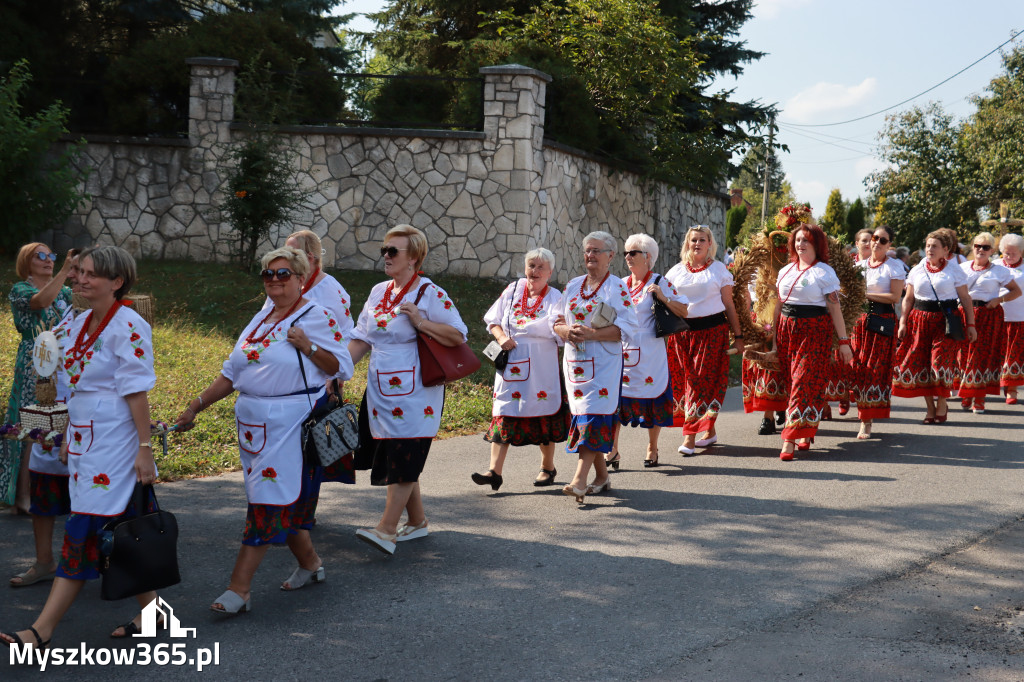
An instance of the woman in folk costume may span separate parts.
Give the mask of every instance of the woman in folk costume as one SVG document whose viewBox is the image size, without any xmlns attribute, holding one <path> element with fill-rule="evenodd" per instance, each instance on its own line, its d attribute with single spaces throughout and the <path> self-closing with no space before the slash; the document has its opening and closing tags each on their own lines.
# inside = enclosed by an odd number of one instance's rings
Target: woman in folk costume
<svg viewBox="0 0 1024 682">
<path fill-rule="evenodd" d="M 623 281 L 610 273 L 609 267 L 616 250 L 616 241 L 609 233 L 600 231 L 587 234 L 582 243 L 586 274 L 569 281 L 563 296 L 559 319 L 553 329 L 566 343 L 563 355 L 563 369 L 572 415 L 567 451 L 579 454 L 574 478 L 563 489 L 563 493 L 582 503 L 586 494 L 597 494 L 610 489 L 608 472 L 603 455 L 612 451 L 618 409 L 623 367 L 622 343 L 635 345 L 637 341 L 637 322 L 628 288 Z M 596 471 L 593 485 L 587 485 L 591 466 Z"/>
<path fill-rule="evenodd" d="M 758 435 L 774 435 L 777 431 L 777 425 L 782 426 L 787 399 L 781 377 L 777 371 L 765 368 L 744 356 L 742 363 L 742 400 L 745 413 L 763 412 L 763 416 L 758 429 Z M 748 303 L 753 324 L 759 324 L 755 308 L 757 301 L 756 294 L 757 280 L 753 279 L 747 287 L 745 299 Z M 765 276 L 759 270 L 757 277 Z"/>
<path fill-rule="evenodd" d="M 542 457 L 540 471 L 533 485 L 540 487 L 554 484 L 557 473 L 554 462 L 555 444 L 567 440 L 570 414 L 558 366 L 558 349 L 563 341 L 552 331 L 562 293 L 548 285 L 555 263 L 553 254 L 545 248 L 530 250 L 525 256 L 525 276 L 510 284 L 483 317 L 495 339 L 509 355 L 506 367 L 495 372 L 491 424 L 483 439 L 491 443 L 489 471 L 485 474 L 473 473 L 472 480 L 479 485 L 490 485 L 493 491 L 501 488 L 503 464 L 510 446 L 539 445 Z"/>
<path fill-rule="evenodd" d="M 734 346 L 740 354 L 744 350 L 744 342 L 732 295 L 734 281 L 731 272 L 720 262 L 715 260 L 717 245 L 711 229 L 705 225 L 694 225 L 687 231 L 680 254 L 680 262 L 666 273 L 666 277 L 689 302 L 687 322 L 690 330 L 668 337 L 668 357 L 675 404 L 674 425 L 683 427 L 684 439 L 678 450 L 685 456 L 693 455 L 696 448 L 708 447 L 717 441 L 715 422 L 724 400 L 728 382 L 729 359 L 727 355 L 730 329 L 734 337 Z"/>
<path fill-rule="evenodd" d="M 786 422 L 782 432 L 783 447 L 779 457 L 784 461 L 792 461 L 796 449 L 809 450 L 826 406 L 826 387 L 830 380 L 833 330 L 839 338 L 839 361 L 845 364 L 851 363 L 852 355 L 838 296 L 840 281 L 832 267 L 828 265 L 828 248 L 825 234 L 818 225 L 802 223 L 790 232 L 789 249 L 791 263 L 780 270 L 777 280 L 777 298 L 775 310 L 775 348 L 780 366 L 780 373 L 788 389 L 789 400 L 786 410 Z"/>
<path fill-rule="evenodd" d="M 360 451 L 356 457 L 371 467 L 371 485 L 387 486 L 385 509 L 376 527 L 357 530 L 357 537 L 383 553 L 394 554 L 397 542 L 426 537 L 430 532 L 418 481 L 441 420 L 445 396 L 444 385 L 423 387 L 416 332 L 426 333 L 443 346 L 454 347 L 465 341 L 467 329 L 451 299 L 443 289 L 418 273 L 428 251 L 428 242 L 422 231 L 410 225 L 398 225 L 387 232 L 381 250 L 385 273 L 391 278 L 374 286 L 359 316 L 348 348 L 355 363 L 371 352 L 366 391 L 360 409 Z M 407 517 L 405 524 L 399 525 L 404 511 Z"/>
<path fill-rule="evenodd" d="M 956 263 L 949 260 L 949 236 L 936 230 L 926 237 L 925 258 L 908 273 L 898 336 L 901 342 L 896 351 L 892 394 L 899 397 L 924 397 L 927 411 L 923 424 L 945 423 L 948 415 L 947 400 L 957 374 L 956 356 L 957 342 L 945 336 L 946 320 L 943 310 L 955 308 L 958 302 L 963 306 L 967 340 L 972 343 L 977 340 L 973 309 L 967 288 L 966 274 Z"/>
<path fill-rule="evenodd" d="M 991 261 L 995 245 L 995 238 L 991 233 L 983 232 L 974 238 L 972 245 L 975 258 L 960 265 L 966 276 L 968 294 L 972 304 L 977 332 L 977 342 L 961 345 L 959 356 L 959 394 L 964 411 L 971 408 L 972 399 L 975 414 L 985 413 L 985 395 L 999 395 L 1002 365 L 1004 361 L 1006 337 L 1004 327 L 1004 302 L 1011 302 L 1021 296 L 1021 290 L 1010 269 Z M 1007 290 L 1006 294 L 999 293 L 1003 289 Z"/>
<path fill-rule="evenodd" d="M 1003 362 L 1001 369 L 1000 384 L 1006 395 L 1006 403 L 1010 405 L 1018 404 L 1018 387 L 1024 384 L 1024 296 L 1011 299 L 1005 298 L 1010 291 L 1004 287 L 999 294 L 1005 299 L 1002 305 L 1004 313 L 1005 347 Z M 1024 286 L 1024 269 L 1022 265 L 1024 253 L 1024 238 L 1016 234 L 1006 234 L 1000 240 L 999 246 L 1002 257 L 995 262 L 1009 269 L 1018 287 Z"/>
<path fill-rule="evenodd" d="M 655 335 L 654 299 L 659 301 L 678 317 L 687 317 L 687 300 L 667 279 L 651 270 L 659 255 L 659 247 L 651 237 L 645 234 L 635 234 L 627 238 L 625 244 L 625 259 L 631 274 L 626 280 L 638 324 L 637 341 L 633 344 L 623 344 L 623 369 L 619 414 L 620 425 L 647 429 L 649 442 L 643 464 L 645 468 L 657 467 L 659 463 L 658 443 L 661 429 L 673 424 L 673 388 L 669 378 L 666 342 Z M 620 427 L 616 424 L 613 454 L 605 459 L 609 466 L 618 469 L 620 457 L 618 446 Z"/>
<path fill-rule="evenodd" d="M 51 591 L 42 611 L 29 630 L 0 635 L 0 640 L 8 644 L 25 642 L 39 648 L 47 646 L 57 625 L 80 592 L 86 580 L 98 578 L 100 562 L 99 539 L 103 527 L 115 518 L 138 515 L 131 498 L 137 482 L 151 485 L 157 475 L 150 439 L 150 414 L 147 394 L 155 384 L 150 326 L 136 312 L 120 303 L 136 280 L 135 262 L 127 252 L 117 247 L 107 246 L 84 251 L 80 258 L 79 286 L 81 295 L 91 304 L 91 310 L 78 316 L 71 327 L 63 364 L 71 391 L 68 426 L 61 447 L 61 457 L 67 461 L 70 475 L 71 513 L 66 521 L 64 543 Z M 121 638 L 139 632 L 141 614 L 113 631 L 110 636 Z M 136 596 L 141 609 L 157 597 L 154 591 Z"/>
<path fill-rule="evenodd" d="M 188 404 L 176 422 L 180 431 L 190 430 L 199 412 L 236 391 L 240 392 L 235 404 L 237 435 L 248 503 L 245 531 L 227 589 L 211 604 L 211 611 L 233 615 L 250 610 L 252 580 L 270 544 L 286 544 L 299 564 L 282 584 L 281 590 L 294 590 L 325 579 L 325 569 L 308 533 L 315 514 L 319 467 L 304 461 L 300 428 L 331 377 L 350 378 L 354 369 L 335 317 L 329 310 L 305 298 L 301 293 L 310 269 L 305 252 L 283 246 L 261 257 L 261 279 L 273 306 L 267 311 L 261 310 L 243 330 L 217 378 Z"/>
<path fill-rule="evenodd" d="M 895 307 L 902 295 L 906 277 L 905 270 L 901 262 L 886 255 L 894 234 L 887 225 L 880 225 L 870 236 L 871 251 L 867 259 L 860 260 L 857 264 L 864 272 L 869 311 L 861 315 L 851 333 L 852 366 L 848 372 L 850 392 L 857 405 L 861 425 L 857 438 L 862 440 L 869 439 L 874 419 L 887 419 L 890 415 L 893 364 L 896 342 L 895 334 L 897 321 Z M 868 325 L 870 318 L 875 321 Z"/>
<path fill-rule="evenodd" d="M 70 510 L 69 472 L 66 462 L 61 460 L 58 446 L 33 443 L 30 450 L 29 471 L 31 501 L 30 512 L 32 518 L 36 557 L 35 563 L 25 571 L 11 578 L 9 582 L 12 587 L 24 587 L 41 581 L 52 580 L 56 575 L 56 561 L 53 554 L 52 543 L 56 517 L 68 514 Z M 63 317 L 52 330 L 57 340 L 61 358 L 73 340 L 69 338 L 69 333 L 76 316 L 74 308 L 69 306 Z M 59 369 L 55 374 L 57 402 L 66 403 L 71 394 L 67 374 Z M 73 293 L 78 293 L 78 254 L 72 252 L 67 259 L 71 262 L 67 278 Z"/>
</svg>

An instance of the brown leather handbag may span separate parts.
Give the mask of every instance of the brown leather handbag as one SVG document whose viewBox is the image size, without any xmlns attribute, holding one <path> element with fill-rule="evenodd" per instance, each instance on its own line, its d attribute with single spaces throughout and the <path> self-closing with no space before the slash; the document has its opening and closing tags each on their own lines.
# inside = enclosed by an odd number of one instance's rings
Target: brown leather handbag
<svg viewBox="0 0 1024 682">
<path fill-rule="evenodd" d="M 417 331 L 417 344 L 423 385 L 429 387 L 448 384 L 465 377 L 480 369 L 481 361 L 466 342 L 453 347 L 444 346 L 424 332 Z M 414 304 L 418 304 L 429 283 L 421 286 Z"/>
</svg>

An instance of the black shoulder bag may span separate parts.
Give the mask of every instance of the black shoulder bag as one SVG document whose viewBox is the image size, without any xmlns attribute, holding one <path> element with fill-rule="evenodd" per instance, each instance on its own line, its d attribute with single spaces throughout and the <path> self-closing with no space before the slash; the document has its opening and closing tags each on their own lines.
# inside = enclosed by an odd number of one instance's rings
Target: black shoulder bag
<svg viewBox="0 0 1024 682">
<path fill-rule="evenodd" d="M 654 314 L 655 330 L 656 337 L 665 337 L 679 332 L 688 331 L 690 328 L 685 319 L 676 315 L 668 308 L 666 304 L 661 302 L 656 296 L 652 296 L 653 301 L 652 306 L 652 310 Z M 662 277 L 658 274 L 654 283 L 658 284 Z"/>
<path fill-rule="evenodd" d="M 147 492 L 152 494 L 153 486 L 136 483 L 133 494 L 136 517 L 115 519 L 104 526 L 101 536 L 101 598 L 105 600 L 117 600 L 168 587 L 181 582 L 176 551 L 178 534 L 178 528 L 174 514 L 159 509 L 146 513 Z"/>
<path fill-rule="evenodd" d="M 953 305 L 944 304 L 939 298 L 930 277 L 926 273 L 926 276 L 936 298 L 936 302 L 940 305 L 945 319 L 945 336 L 956 341 L 962 341 L 966 339 L 963 324 L 957 306 Z"/>
</svg>

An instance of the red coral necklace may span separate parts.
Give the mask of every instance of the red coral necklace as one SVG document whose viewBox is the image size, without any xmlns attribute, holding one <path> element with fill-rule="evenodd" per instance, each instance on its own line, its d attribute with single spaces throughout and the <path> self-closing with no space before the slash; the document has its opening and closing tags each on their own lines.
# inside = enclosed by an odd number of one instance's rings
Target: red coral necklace
<svg viewBox="0 0 1024 682">
<path fill-rule="evenodd" d="M 529 287 L 527 284 L 524 288 L 520 305 L 522 316 L 530 316 L 535 314 L 540 307 L 545 297 L 549 287 L 546 285 L 539 295 L 536 298 L 535 304 L 531 307 L 528 305 L 529 297 Z"/>
<path fill-rule="evenodd" d="M 265 332 L 257 338 L 255 335 L 259 328 L 266 324 L 275 311 L 273 307 L 270 311 L 256 327 L 254 327 L 245 340 L 245 345 L 254 345 L 261 344 L 277 325 L 272 323 Z M 294 304 L 278 322 L 288 318 L 297 308 L 303 300 L 301 294 Z"/>
<path fill-rule="evenodd" d="M 971 266 L 971 270 L 975 272 L 979 272 L 987 270 L 991 265 L 991 261 L 985 266 L 982 268 L 976 268 L 974 263 L 972 260 Z"/>
<path fill-rule="evenodd" d="M 928 260 L 923 261 L 925 262 L 926 270 L 931 273 L 937 273 L 941 272 L 945 268 L 948 261 L 944 259 L 941 266 L 937 267 L 933 267 Z"/>
<path fill-rule="evenodd" d="M 411 288 L 413 284 L 418 278 L 415 274 L 399 292 L 397 296 L 393 300 L 391 295 L 394 288 L 394 280 L 389 282 L 379 307 L 385 313 L 390 313 L 395 307 L 399 305 L 402 300 Z"/>
<path fill-rule="evenodd" d="M 579 295 L 584 300 L 589 300 L 593 298 L 601 288 L 609 276 L 610 274 L 610 270 L 589 295 L 584 293 L 584 289 L 587 279 L 586 275 L 583 278 L 580 285 Z"/>
<path fill-rule="evenodd" d="M 879 267 L 887 261 L 884 259 L 878 263 L 873 265 L 873 260 L 869 257 L 868 261 L 868 265 L 870 269 L 875 269 Z"/>
<path fill-rule="evenodd" d="M 315 282 L 321 271 L 318 266 L 307 281 L 302 288 L 300 296 L 304 295 L 314 286 Z"/>
<path fill-rule="evenodd" d="M 80 361 L 94 344 L 102 332 L 112 319 L 118 310 L 122 307 L 116 300 L 110 307 L 93 334 L 87 336 L 87 330 L 91 323 L 94 314 L 91 310 L 79 333 L 71 350 L 71 357 L 74 362 Z"/>
<path fill-rule="evenodd" d="M 650 279 L 653 273 L 653 272 L 649 270 L 641 283 L 635 288 L 632 287 L 633 277 L 632 275 L 629 276 L 627 285 L 630 289 L 630 294 L 634 304 L 638 304 L 637 294 L 642 292 L 647 283 Z"/>
<path fill-rule="evenodd" d="M 695 268 L 688 263 L 686 263 L 687 270 L 691 273 L 698 273 L 706 269 L 710 266 L 713 260 L 709 258 L 705 261 L 704 265 L 698 268 Z"/>
<path fill-rule="evenodd" d="M 1003 262 L 1005 267 L 1012 268 L 1019 268 L 1022 262 L 1024 262 L 1024 258 L 1020 259 L 1017 263 L 1013 264 L 1008 263 L 1004 258 Z"/>
</svg>

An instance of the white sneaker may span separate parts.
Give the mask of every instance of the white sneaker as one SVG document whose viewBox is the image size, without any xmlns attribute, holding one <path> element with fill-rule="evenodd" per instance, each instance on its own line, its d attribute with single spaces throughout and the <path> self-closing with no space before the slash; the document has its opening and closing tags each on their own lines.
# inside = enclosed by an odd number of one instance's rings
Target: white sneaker
<svg viewBox="0 0 1024 682">
<path fill-rule="evenodd" d="M 430 532 L 427 518 L 422 523 L 415 526 L 411 526 L 407 524 L 403 525 L 397 530 L 396 537 L 396 542 L 408 541 L 428 536 Z"/>
</svg>

